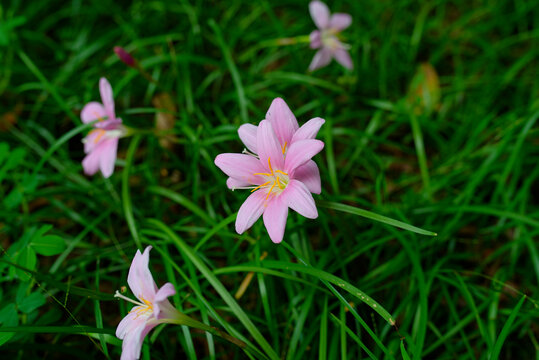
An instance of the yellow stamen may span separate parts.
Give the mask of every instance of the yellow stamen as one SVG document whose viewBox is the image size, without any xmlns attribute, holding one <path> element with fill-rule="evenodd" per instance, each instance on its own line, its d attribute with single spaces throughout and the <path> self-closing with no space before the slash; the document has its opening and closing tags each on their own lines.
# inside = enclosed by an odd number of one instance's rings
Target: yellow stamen
<svg viewBox="0 0 539 360">
<path fill-rule="evenodd" d="M 106 132 L 105 130 L 99 129 L 94 130 L 98 132 L 99 132 L 99 133 L 94 140 L 94 143 L 97 144 L 102 137 Z"/>
<path fill-rule="evenodd" d="M 282 191 L 284 188 L 285 187 L 281 187 L 281 184 L 279 176 L 278 178 L 277 176 L 276 181 L 278 186 Z"/>
<path fill-rule="evenodd" d="M 266 201 L 269 197 L 269 195 L 270 195 L 278 180 L 275 180 L 267 194 L 266 199 Z"/>
<path fill-rule="evenodd" d="M 271 176 L 274 174 L 266 173 L 255 173 L 252 175 L 260 175 Z"/>
<path fill-rule="evenodd" d="M 263 184 L 262 184 L 251 190 L 251 192 L 253 192 L 262 187 L 265 186 L 271 182 L 272 181 L 268 181 L 266 182 Z"/>
<path fill-rule="evenodd" d="M 268 157 L 268 162 L 269 168 L 271 172 L 272 175 L 274 171 L 273 170 L 271 166 L 270 157 Z"/>
<path fill-rule="evenodd" d="M 279 170 L 275 170 L 275 172 L 280 173 L 284 175 L 287 175 L 288 177 L 288 174 L 284 172 Z"/>
<path fill-rule="evenodd" d="M 282 150 L 283 156 L 285 154 L 286 150 L 287 142 L 285 142 L 282 148 Z"/>
<path fill-rule="evenodd" d="M 130 313 L 134 311 L 136 313 L 137 317 L 142 315 L 150 311 L 153 312 L 153 304 L 149 301 L 145 299 L 141 296 L 140 299 L 144 304 L 145 306 L 142 305 L 142 304 L 134 308 L 136 310 L 132 310 L 128 313 Z"/>
</svg>

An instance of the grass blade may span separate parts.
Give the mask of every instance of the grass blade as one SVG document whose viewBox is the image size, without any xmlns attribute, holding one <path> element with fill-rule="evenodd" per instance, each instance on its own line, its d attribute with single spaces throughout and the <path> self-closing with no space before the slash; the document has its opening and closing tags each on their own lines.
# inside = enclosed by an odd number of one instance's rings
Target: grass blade
<svg viewBox="0 0 539 360">
<path fill-rule="evenodd" d="M 437 233 L 422 229 L 388 217 L 381 215 L 359 208 L 348 205 L 343 204 L 334 202 L 322 201 L 317 201 L 318 206 L 348 213 L 360 216 L 387 224 L 396 227 L 416 233 L 424 235 L 433 236 L 437 236 Z"/>
<path fill-rule="evenodd" d="M 129 175 L 133 160 L 136 149 L 140 140 L 140 136 L 135 136 L 132 140 L 130 144 L 127 152 L 125 166 L 123 170 L 122 177 L 122 200 L 124 212 L 128 226 L 128 227 L 138 249 L 142 250 L 142 246 L 138 231 L 136 226 L 134 217 L 133 212 L 133 208 L 129 191 Z"/>
<path fill-rule="evenodd" d="M 488 358 L 491 359 L 498 359 L 503 345 L 507 337 L 511 331 L 511 327 L 519 311 L 527 297 L 523 296 L 512 311 L 502 329 L 496 341 Z"/>
</svg>

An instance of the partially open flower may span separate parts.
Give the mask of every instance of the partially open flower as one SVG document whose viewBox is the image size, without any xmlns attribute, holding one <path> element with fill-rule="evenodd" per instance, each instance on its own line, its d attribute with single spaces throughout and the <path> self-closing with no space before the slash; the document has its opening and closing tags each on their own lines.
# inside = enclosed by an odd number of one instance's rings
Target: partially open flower
<svg viewBox="0 0 539 360">
<path fill-rule="evenodd" d="M 249 124 L 242 125 L 238 131 L 241 139 L 249 150 L 242 154 L 227 153 L 218 155 L 214 162 L 228 177 L 227 184 L 230 189 L 251 189 L 252 193 L 240 208 L 236 221 L 236 231 L 240 234 L 251 227 L 262 214 L 266 228 L 272 241 L 278 244 L 283 239 L 289 207 L 307 218 L 315 219 L 318 215 L 314 200 L 311 194 L 321 192 L 319 169 L 311 158 L 323 149 L 324 142 L 314 139 L 324 121 L 320 118 L 313 118 L 300 128 L 294 115 L 282 99 L 277 98 L 272 103 L 266 115 L 266 119 L 260 122 L 259 127 Z"/>
<path fill-rule="evenodd" d="M 333 58 L 343 66 L 349 69 L 353 69 L 353 64 L 348 52 L 349 46 L 341 42 L 337 36 L 340 32 L 350 26 L 352 19 L 349 14 L 341 13 L 330 14 L 329 10 L 326 4 L 320 1 L 316 0 L 309 3 L 309 8 L 312 18 L 318 29 L 314 31 L 310 34 L 310 46 L 314 49 L 320 49 L 315 55 L 309 67 L 310 71 L 326 66 Z"/>
<path fill-rule="evenodd" d="M 130 289 L 138 300 L 133 300 L 121 294 L 117 291 L 115 297 L 121 298 L 136 305 L 129 312 L 119 324 L 116 331 L 116 335 L 119 339 L 123 340 L 121 360 L 132 360 L 139 359 L 141 349 L 145 336 L 156 326 L 162 323 L 169 323 L 176 324 L 180 323 L 183 315 L 175 308 L 170 303 L 167 298 L 177 293 L 171 283 L 167 283 L 158 289 L 149 269 L 149 253 L 152 247 L 148 246 L 142 254 L 138 249 L 132 262 L 127 279 Z"/>
<path fill-rule="evenodd" d="M 100 169 L 105 178 L 110 177 L 114 171 L 114 167 L 117 154 L 118 139 L 126 134 L 126 130 L 120 118 L 116 118 L 113 95 L 111 85 L 105 78 L 101 78 L 99 84 L 102 103 L 95 102 L 91 102 L 85 105 L 81 112 L 81 118 L 84 123 L 90 123 L 99 120 L 93 124 L 94 128 L 83 140 L 84 146 L 84 150 L 87 155 L 82 162 L 83 169 L 87 175 L 93 175 Z"/>
</svg>

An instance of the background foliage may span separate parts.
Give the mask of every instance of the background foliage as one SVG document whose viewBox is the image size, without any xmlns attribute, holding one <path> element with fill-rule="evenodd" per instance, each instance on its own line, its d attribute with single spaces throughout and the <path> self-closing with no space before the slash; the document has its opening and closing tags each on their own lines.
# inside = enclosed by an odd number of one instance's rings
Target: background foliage
<svg viewBox="0 0 539 360">
<path fill-rule="evenodd" d="M 153 245 L 151 267 L 159 285 L 171 280 L 179 291 L 173 302 L 187 313 L 255 345 L 269 358 L 353 358 L 520 359 L 539 358 L 537 309 L 539 270 L 538 146 L 539 84 L 537 77 L 539 4 L 535 1 L 333 1 L 327 4 L 333 12 L 350 12 L 355 22 L 343 34 L 352 48 L 355 70 L 348 73 L 336 63 L 312 74 L 305 72 L 314 53 L 305 43 L 278 47 L 273 39 L 306 35 L 314 29 L 306 1 L 57 1 L 26 2 L 14 0 L 0 4 L 0 243 L 3 250 L 0 265 L 0 351 L 9 358 L 118 358 L 121 347 L 113 331 L 128 308 L 111 295 L 125 285 L 128 267 L 138 245 Z M 323 192 L 317 199 L 356 206 L 439 233 L 436 238 L 420 235 L 322 206 L 317 221 L 290 214 L 284 245 L 272 244 L 261 222 L 241 237 L 234 232 L 235 213 L 248 192 L 226 190 L 224 175 L 212 164 L 216 154 L 243 150 L 236 132 L 240 123 L 261 121 L 274 97 L 284 97 L 301 124 L 318 115 L 327 121 L 318 137 L 327 144 L 316 160 L 321 170 Z M 116 172 L 110 179 L 83 176 L 80 162 L 83 157 L 79 112 L 86 102 L 98 99 L 98 78 L 105 75 L 114 87 L 117 113 L 128 124 L 148 133 L 121 140 Z M 145 342 L 142 358 L 154 358 L 245 358 L 244 351 L 203 332 L 168 326 L 155 329 Z M 173 147 L 163 148 L 151 132 L 158 106 L 173 115 Z M 124 46 L 161 85 L 157 87 L 119 61 L 111 50 L 116 45 Z M 369 307 L 348 285 L 362 290 L 393 316 L 395 327 Z M 245 278 L 253 277 L 240 299 L 233 298 Z M 172 104 L 154 103 L 161 93 L 171 93 Z"/>
</svg>

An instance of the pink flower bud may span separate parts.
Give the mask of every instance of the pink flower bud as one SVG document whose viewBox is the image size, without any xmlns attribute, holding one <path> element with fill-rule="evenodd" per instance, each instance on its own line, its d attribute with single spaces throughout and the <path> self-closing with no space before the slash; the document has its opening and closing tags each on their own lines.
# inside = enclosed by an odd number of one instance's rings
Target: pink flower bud
<svg viewBox="0 0 539 360">
<path fill-rule="evenodd" d="M 114 46 L 114 51 L 121 61 L 130 67 L 136 67 L 136 62 L 134 58 L 123 48 L 118 46 Z"/>
</svg>

